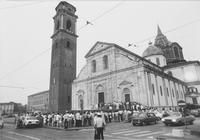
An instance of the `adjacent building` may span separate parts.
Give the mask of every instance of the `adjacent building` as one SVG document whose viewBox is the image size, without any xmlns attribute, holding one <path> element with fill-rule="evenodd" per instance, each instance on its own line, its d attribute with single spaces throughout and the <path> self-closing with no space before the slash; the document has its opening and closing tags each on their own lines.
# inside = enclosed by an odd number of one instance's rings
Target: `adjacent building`
<svg viewBox="0 0 200 140">
<path fill-rule="evenodd" d="M 1 114 L 4 115 L 10 115 L 21 112 L 25 112 L 26 110 L 25 105 L 24 107 L 21 103 L 9 102 L 7 103 L 0 103 L 0 116 Z"/>
<path fill-rule="evenodd" d="M 49 90 L 33 94 L 28 96 L 28 104 L 27 111 L 32 111 L 30 112 L 39 111 L 44 112 L 44 113 L 49 111 L 49 91 L 47 91 Z"/>
</svg>

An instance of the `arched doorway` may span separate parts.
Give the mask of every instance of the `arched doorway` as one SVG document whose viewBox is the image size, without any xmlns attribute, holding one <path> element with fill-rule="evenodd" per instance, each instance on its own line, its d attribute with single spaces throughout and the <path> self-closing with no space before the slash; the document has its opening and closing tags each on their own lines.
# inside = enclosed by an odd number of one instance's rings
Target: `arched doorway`
<svg viewBox="0 0 200 140">
<path fill-rule="evenodd" d="M 126 88 L 123 89 L 124 101 L 126 102 L 130 102 L 130 89 Z"/>
<path fill-rule="evenodd" d="M 131 105 L 130 102 L 131 101 L 130 96 L 130 89 L 126 88 L 124 88 L 123 91 L 124 99 L 126 107 L 125 105 L 126 110 L 127 109 L 130 109 L 131 106 L 129 105 Z"/>
<path fill-rule="evenodd" d="M 102 108 L 103 107 L 105 102 L 104 91 L 104 87 L 102 85 L 98 85 L 100 86 L 97 86 L 96 90 L 97 94 L 98 101 L 97 101 L 99 109 L 100 108 Z"/>
</svg>

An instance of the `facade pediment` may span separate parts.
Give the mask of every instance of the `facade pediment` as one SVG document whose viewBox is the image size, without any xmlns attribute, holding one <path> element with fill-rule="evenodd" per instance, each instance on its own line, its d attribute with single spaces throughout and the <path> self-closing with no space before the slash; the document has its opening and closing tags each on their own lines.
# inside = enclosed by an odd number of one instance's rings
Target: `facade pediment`
<svg viewBox="0 0 200 140">
<path fill-rule="evenodd" d="M 124 80 L 125 81 L 123 81 L 118 85 L 121 86 L 131 84 L 132 84 L 132 82 Z"/>
<path fill-rule="evenodd" d="M 85 57 L 87 58 L 88 57 L 94 54 L 96 54 L 96 53 L 111 47 L 115 45 L 111 43 L 100 42 L 99 42 L 95 43 L 95 44 L 89 51 L 86 55 Z"/>
</svg>

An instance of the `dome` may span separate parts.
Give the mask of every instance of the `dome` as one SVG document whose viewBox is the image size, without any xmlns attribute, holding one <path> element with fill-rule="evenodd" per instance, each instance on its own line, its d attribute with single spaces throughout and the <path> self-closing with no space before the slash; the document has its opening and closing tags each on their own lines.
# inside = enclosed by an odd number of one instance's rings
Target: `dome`
<svg viewBox="0 0 200 140">
<path fill-rule="evenodd" d="M 159 48 L 151 44 L 143 53 L 143 57 L 146 57 L 154 55 L 164 55 L 163 51 Z"/>
</svg>

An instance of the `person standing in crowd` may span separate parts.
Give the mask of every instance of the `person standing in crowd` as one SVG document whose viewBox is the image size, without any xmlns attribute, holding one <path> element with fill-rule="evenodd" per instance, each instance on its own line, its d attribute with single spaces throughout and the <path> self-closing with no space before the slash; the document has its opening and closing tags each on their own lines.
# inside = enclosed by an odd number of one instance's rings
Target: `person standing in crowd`
<svg viewBox="0 0 200 140">
<path fill-rule="evenodd" d="M 69 114 L 67 110 L 64 116 L 63 115 L 64 123 L 64 128 L 67 129 L 68 128 L 68 124 Z"/>
<path fill-rule="evenodd" d="M 102 139 L 103 140 L 104 140 L 103 131 L 105 128 L 105 124 L 106 126 L 105 120 L 103 119 L 101 114 L 99 113 L 97 113 L 97 118 L 94 119 L 94 126 L 96 135 L 95 140 L 97 139 L 98 140 Z"/>
</svg>

